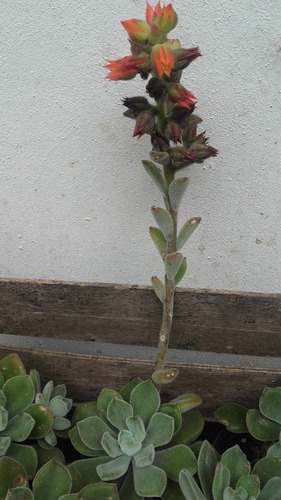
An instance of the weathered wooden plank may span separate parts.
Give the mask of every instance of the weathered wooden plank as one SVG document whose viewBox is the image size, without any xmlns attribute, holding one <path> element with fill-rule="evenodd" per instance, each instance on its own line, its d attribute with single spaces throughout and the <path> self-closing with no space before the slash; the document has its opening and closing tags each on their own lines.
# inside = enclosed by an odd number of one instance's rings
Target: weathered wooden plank
<svg viewBox="0 0 281 500">
<path fill-rule="evenodd" d="M 120 285 L 0 279 L 0 333 L 62 338 L 156 346 L 161 318 L 161 305 L 150 287 Z M 173 330 L 170 344 L 172 348 L 206 350 L 206 345 L 209 351 L 276 356 L 280 355 L 281 325 L 281 294 L 263 294 L 206 290 L 178 289 L 176 293 Z"/>
<path fill-rule="evenodd" d="M 37 368 L 44 382 L 53 379 L 55 383 L 65 383 L 68 389 L 68 395 L 76 401 L 87 401 L 96 398 L 101 389 L 107 387 L 117 390 L 137 375 L 146 378 L 150 377 L 153 370 L 153 361 L 155 354 L 155 348 L 148 347 L 128 346 L 105 343 L 91 343 L 79 341 L 69 341 L 18 336 L 2 335 L 0 350 L 1 358 L 13 352 L 18 352 L 27 369 Z M 193 392 L 199 394 L 202 398 L 202 412 L 210 418 L 216 408 L 227 401 L 234 401 L 249 407 L 256 407 L 259 397 L 264 386 L 281 386 L 281 358 L 275 358 L 221 354 L 193 351 L 181 351 L 170 349 L 167 366 L 178 367 L 180 374 L 174 383 L 166 387 L 163 396 L 166 401 L 185 392 Z"/>
</svg>

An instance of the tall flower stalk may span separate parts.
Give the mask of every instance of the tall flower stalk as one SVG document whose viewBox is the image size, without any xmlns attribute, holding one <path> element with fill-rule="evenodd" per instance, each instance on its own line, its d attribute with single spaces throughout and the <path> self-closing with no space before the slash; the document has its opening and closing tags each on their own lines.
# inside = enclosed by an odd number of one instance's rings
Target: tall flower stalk
<svg viewBox="0 0 281 500">
<path fill-rule="evenodd" d="M 203 120 L 194 113 L 196 97 L 180 83 L 182 72 L 193 61 L 201 55 L 198 47 L 184 49 L 178 39 L 171 39 L 166 36 L 177 25 L 177 15 L 171 4 L 161 6 L 160 0 L 154 8 L 147 3 L 146 20 L 132 19 L 121 22 L 129 36 L 131 55 L 115 61 L 107 61 L 106 67 L 109 71 L 107 78 L 112 81 L 132 79 L 139 74 L 143 80 L 148 80 L 146 91 L 152 102 L 142 95 L 123 99 L 123 104 L 127 109 L 123 114 L 135 121 L 133 136 L 139 138 L 146 134 L 150 136 L 152 148 L 149 154 L 151 160 L 143 160 L 143 165 L 163 195 L 165 208 L 152 206 L 152 213 L 158 227 L 150 227 L 150 235 L 163 260 L 165 269 L 165 277 L 163 282 L 156 276 L 151 277 L 155 293 L 163 305 L 163 313 L 153 377 L 154 382 L 160 386 L 173 380 L 177 374 L 177 370 L 165 370 L 165 362 L 172 326 L 175 288 L 184 276 L 187 268 L 186 259 L 180 251 L 201 220 L 198 216 L 188 220 L 178 232 L 178 212 L 181 201 L 188 184 L 188 178 L 177 176 L 179 171 L 194 163 L 201 163 L 208 158 L 217 155 L 217 150 L 209 145 L 205 132 L 197 133 L 197 126 Z"/>
</svg>

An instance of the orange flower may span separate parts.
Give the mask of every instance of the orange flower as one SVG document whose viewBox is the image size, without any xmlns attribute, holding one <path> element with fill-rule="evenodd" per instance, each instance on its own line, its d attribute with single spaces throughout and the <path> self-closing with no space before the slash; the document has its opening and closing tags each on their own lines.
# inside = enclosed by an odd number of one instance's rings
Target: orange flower
<svg viewBox="0 0 281 500">
<path fill-rule="evenodd" d="M 155 23 L 162 32 L 167 33 L 175 27 L 177 23 L 177 15 L 174 10 L 171 3 L 166 6 L 161 7 L 160 1 L 159 0 L 154 10 L 147 2 L 146 15 L 146 21 L 149 23 Z"/>
<path fill-rule="evenodd" d="M 149 22 L 153 22 L 159 15 L 161 11 L 161 9 L 160 0 L 159 0 L 155 8 L 153 9 L 147 2 L 146 15 L 146 21 Z"/>
<path fill-rule="evenodd" d="M 180 106 L 189 109 L 194 105 L 194 100 L 195 102 L 196 98 L 191 92 L 184 88 L 181 84 L 177 83 L 176 83 L 169 85 L 169 98 L 172 102 L 176 103 Z"/>
<path fill-rule="evenodd" d="M 121 21 L 121 23 L 128 33 L 131 39 L 138 42 L 144 42 L 147 40 L 148 36 L 150 33 L 150 28 L 148 24 L 144 21 L 136 19 L 129 19 L 131 20 Z"/>
<path fill-rule="evenodd" d="M 174 67 L 175 63 L 174 59 L 173 52 L 169 44 L 156 44 L 152 50 L 152 59 L 157 72 L 160 77 L 165 73 L 169 78 L 171 73 L 171 72 Z"/>
<path fill-rule="evenodd" d="M 142 72 L 141 66 L 149 64 L 149 57 L 146 53 L 142 53 L 138 55 L 133 55 L 127 56 L 121 59 L 113 61 L 108 61 L 107 60 L 108 64 L 104 66 L 111 72 L 106 76 L 106 78 L 113 81 L 121 80 L 125 80 L 133 78 L 136 74 Z"/>
</svg>

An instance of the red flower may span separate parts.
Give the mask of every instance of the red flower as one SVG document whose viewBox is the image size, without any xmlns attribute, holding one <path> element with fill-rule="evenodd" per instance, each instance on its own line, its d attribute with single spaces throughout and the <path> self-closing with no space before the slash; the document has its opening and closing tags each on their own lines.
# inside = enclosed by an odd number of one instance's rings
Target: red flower
<svg viewBox="0 0 281 500">
<path fill-rule="evenodd" d="M 146 66 L 150 63 L 148 54 L 143 53 L 142 54 L 136 55 L 127 56 L 121 59 L 113 61 L 108 61 L 107 60 L 108 64 L 104 66 L 111 72 L 106 76 L 107 79 L 115 81 L 120 80 L 126 80 L 134 77 L 138 73 L 142 72 L 145 66 Z"/>
<path fill-rule="evenodd" d="M 153 62 L 158 74 L 161 77 L 164 73 L 169 77 L 173 68 L 175 63 L 174 60 L 173 52 L 169 44 L 156 44 L 153 48 L 151 53 Z"/>
<path fill-rule="evenodd" d="M 191 92 L 184 88 L 181 84 L 177 83 L 173 84 L 171 84 L 168 91 L 169 95 L 169 99 L 173 102 L 176 103 L 180 106 L 189 109 L 194 105 L 194 100 L 195 102 L 196 98 Z"/>
<path fill-rule="evenodd" d="M 131 20 L 121 21 L 121 23 L 128 33 L 131 39 L 138 42 L 144 42 L 148 39 L 147 38 L 150 33 L 150 28 L 148 24 L 144 21 L 136 19 L 129 19 Z"/>
</svg>

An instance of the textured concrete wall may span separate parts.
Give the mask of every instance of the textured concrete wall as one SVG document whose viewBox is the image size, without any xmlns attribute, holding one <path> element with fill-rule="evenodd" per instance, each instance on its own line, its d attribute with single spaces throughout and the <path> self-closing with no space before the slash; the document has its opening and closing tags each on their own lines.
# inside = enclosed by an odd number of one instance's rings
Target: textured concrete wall
<svg viewBox="0 0 281 500">
<path fill-rule="evenodd" d="M 148 235 L 148 226 L 153 223 L 150 206 L 162 204 L 161 197 L 141 166 L 141 159 L 148 157 L 149 139 L 145 136 L 138 141 L 132 138 L 133 122 L 122 117 L 121 97 L 142 94 L 145 83 L 138 78 L 125 82 L 107 82 L 103 65 L 106 59 L 115 59 L 129 54 L 127 36 L 119 21 L 133 17 L 143 18 L 146 3 L 140 0 L 77 0 L 1 0 L 0 57 L 1 134 L 0 249 L 0 277 L 37 278 L 147 284 L 152 274 L 163 275 L 160 259 Z M 181 209 L 180 223 L 193 216 L 201 216 L 203 221 L 185 247 L 189 269 L 182 286 L 275 292 L 280 292 L 281 274 L 280 246 L 281 188 L 280 176 L 281 32 L 280 2 L 275 0 L 257 1 L 208 0 L 196 1 L 176 0 L 172 3 L 179 15 L 179 24 L 171 35 L 179 36 L 184 47 L 199 46 L 204 57 L 197 59 L 185 72 L 182 83 L 198 97 L 198 112 L 204 120 L 201 130 L 206 130 L 211 144 L 219 150 L 219 156 L 189 168 L 190 185 Z"/>
</svg>

